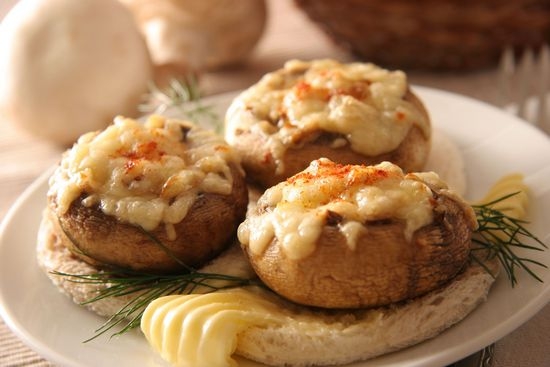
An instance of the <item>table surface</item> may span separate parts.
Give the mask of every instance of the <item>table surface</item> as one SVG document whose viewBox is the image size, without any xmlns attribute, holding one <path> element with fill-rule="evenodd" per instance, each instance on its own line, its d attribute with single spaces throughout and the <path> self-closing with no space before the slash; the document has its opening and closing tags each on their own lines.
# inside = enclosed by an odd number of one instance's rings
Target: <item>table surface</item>
<svg viewBox="0 0 550 367">
<path fill-rule="evenodd" d="M 201 82 L 204 94 L 209 95 L 241 89 L 255 82 L 263 74 L 279 67 L 288 59 L 336 58 L 345 61 L 352 60 L 352 56 L 332 43 L 305 15 L 295 8 L 291 0 L 268 0 L 268 22 L 262 38 L 250 58 L 241 66 L 205 74 Z M 7 121 L 0 121 L 0 219 L 4 217 L 9 208 L 28 185 L 36 179 L 39 175 L 58 161 L 63 148 L 39 139 L 19 130 Z M 550 366 L 550 305 L 546 307 L 528 322 L 496 343 L 493 367 L 523 366 L 540 367 Z M 490 103 L 501 106 L 504 102 L 498 92 L 498 74 L 495 69 L 463 74 L 441 73 L 435 74 L 429 73 L 409 72 L 409 80 L 414 84 L 433 87 L 466 95 Z M 22 343 L 7 327 L 0 319 L 0 366 L 52 366 Z M 15 0 L 4 1 L 0 2 L 0 17 L 7 11 Z"/>
</svg>

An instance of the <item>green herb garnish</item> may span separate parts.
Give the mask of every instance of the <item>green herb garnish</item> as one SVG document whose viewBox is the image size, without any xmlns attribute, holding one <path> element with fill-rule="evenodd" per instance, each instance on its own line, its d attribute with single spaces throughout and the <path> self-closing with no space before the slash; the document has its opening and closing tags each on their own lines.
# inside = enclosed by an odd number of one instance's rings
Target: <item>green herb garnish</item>
<svg viewBox="0 0 550 367">
<path fill-rule="evenodd" d="M 131 296 L 128 302 L 109 318 L 105 323 L 95 330 L 95 335 L 85 341 L 90 341 L 102 335 L 116 327 L 121 326 L 120 330 L 111 334 L 115 337 L 139 326 L 144 310 L 150 302 L 162 296 L 174 294 L 189 294 L 197 292 L 199 288 L 202 293 L 206 293 L 226 289 L 260 284 L 256 279 L 252 279 L 223 274 L 201 272 L 186 264 L 175 256 L 170 249 L 151 233 L 140 227 L 142 233 L 152 241 L 177 263 L 181 266 L 182 270 L 176 274 L 157 274 L 118 267 L 112 264 L 103 263 L 101 267 L 105 269 L 96 273 L 82 274 L 72 274 L 55 271 L 50 272 L 55 275 L 62 276 L 74 283 L 98 285 L 97 295 L 79 304 L 84 306 L 111 297 L 122 297 Z M 83 256 L 93 259 L 90 255 L 83 251 L 76 240 L 68 232 L 64 227 L 61 221 L 59 221 L 60 227 L 72 244 L 73 250 L 78 252 Z"/>
<path fill-rule="evenodd" d="M 162 296 L 173 294 L 192 294 L 200 287 L 202 292 L 206 293 L 220 290 L 257 284 L 256 280 L 221 274 L 201 272 L 192 269 L 186 273 L 174 275 L 160 275 L 128 270 L 118 271 L 105 271 L 80 275 L 52 271 L 53 274 L 65 277 L 70 281 L 85 284 L 94 284 L 106 287 L 99 289 L 98 295 L 80 304 L 85 305 L 112 297 L 121 297 L 131 295 L 136 295 L 122 307 L 95 331 L 95 335 L 85 341 L 91 341 L 118 326 L 122 327 L 111 335 L 115 337 L 139 326 L 145 307 L 152 301 Z"/>
<path fill-rule="evenodd" d="M 150 90 L 145 102 L 138 106 L 139 111 L 144 114 L 166 114 L 188 119 L 206 128 L 210 128 L 219 133 L 222 126 L 220 118 L 213 108 L 213 106 L 202 104 L 201 95 L 198 82 L 195 76 L 190 75 L 183 79 L 171 79 L 166 88 L 160 88 L 156 85 L 152 83 L 149 88 Z"/>
<path fill-rule="evenodd" d="M 472 260 L 483 266 L 485 260 L 492 258 L 496 256 L 505 272 L 512 286 L 517 284 L 516 270 L 519 268 L 525 271 L 536 280 L 542 283 L 542 279 L 531 269 L 531 265 L 547 268 L 546 265 L 533 259 L 527 258 L 519 255 L 516 251 L 521 249 L 537 251 L 544 251 L 547 247 L 544 243 L 529 231 L 525 226 L 528 222 L 511 217 L 501 211 L 491 208 L 496 204 L 520 193 L 516 192 L 502 197 L 491 202 L 479 205 L 472 206 L 476 214 L 479 227 L 472 239 L 474 244 L 478 245 L 471 251 L 470 256 Z"/>
</svg>

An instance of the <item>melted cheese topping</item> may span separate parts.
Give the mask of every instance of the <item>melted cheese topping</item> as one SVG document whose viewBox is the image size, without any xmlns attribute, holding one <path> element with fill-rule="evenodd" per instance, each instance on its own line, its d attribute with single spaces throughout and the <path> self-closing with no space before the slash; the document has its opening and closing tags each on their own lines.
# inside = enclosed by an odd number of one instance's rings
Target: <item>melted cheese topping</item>
<svg viewBox="0 0 550 367">
<path fill-rule="evenodd" d="M 283 323 L 286 317 L 284 312 L 274 303 L 262 296 L 242 288 L 229 291 L 223 291 L 201 295 L 196 294 L 167 296 L 159 298 L 149 304 L 144 313 L 141 320 L 141 329 L 149 343 L 165 360 L 178 367 L 236 367 L 237 363 L 231 358 L 237 346 L 239 332 L 251 326 L 264 326 L 274 323 Z"/>
<path fill-rule="evenodd" d="M 441 187 L 446 187 L 435 173 L 404 174 L 398 166 L 388 162 L 373 166 L 357 166 L 336 164 L 327 159 L 320 159 L 312 162 L 306 170 L 267 190 L 258 202 L 259 214 L 250 216 L 239 228 L 238 237 L 242 244 L 247 245 L 254 254 L 261 255 L 275 237 L 288 257 L 295 259 L 303 258 L 312 253 L 324 226 L 335 218 L 351 249 L 355 248 L 358 236 L 365 230 L 364 222 L 388 219 L 401 220 L 405 222 L 405 236 L 409 241 L 414 231 L 432 222 L 433 210 L 433 193 L 424 180 Z"/>
<path fill-rule="evenodd" d="M 407 135 L 412 125 L 418 126 L 426 136 L 430 136 L 430 127 L 428 119 L 415 105 L 403 99 L 409 89 L 405 74 L 400 71 L 389 71 L 367 63 L 342 64 L 332 60 L 319 60 L 308 62 L 294 60 L 286 63 L 283 69 L 267 74 L 256 84 L 237 97 L 228 110 L 226 118 L 226 139 L 233 144 L 244 130 L 266 137 L 268 148 L 277 165 L 279 173 L 282 169 L 282 157 L 289 146 L 298 145 L 308 133 L 320 130 L 341 135 L 333 142 L 337 147 L 349 143 L 353 150 L 368 156 L 375 156 L 395 150 Z"/>
<path fill-rule="evenodd" d="M 212 132 L 196 127 L 187 122 L 172 120 L 153 115 L 144 124 L 132 119 L 117 117 L 112 125 L 100 132 L 94 132 L 83 135 L 73 147 L 64 153 L 61 163 L 50 180 L 49 195 L 55 196 L 58 215 L 64 214 L 78 197 L 85 195 L 82 204 L 89 207 L 97 205 L 106 214 L 125 222 L 140 226 L 147 230 L 155 229 L 160 223 L 166 223 L 169 236 L 171 226 L 184 219 L 199 193 L 213 193 L 227 195 L 231 194 L 233 178 L 229 164 L 239 164 L 239 158 L 223 140 Z"/>
</svg>

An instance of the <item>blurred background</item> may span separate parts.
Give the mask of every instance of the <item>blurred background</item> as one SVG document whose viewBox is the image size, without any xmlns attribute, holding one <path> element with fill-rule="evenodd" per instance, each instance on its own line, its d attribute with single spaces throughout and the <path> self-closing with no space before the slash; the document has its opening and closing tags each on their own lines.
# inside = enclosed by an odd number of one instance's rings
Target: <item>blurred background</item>
<svg viewBox="0 0 550 367">
<path fill-rule="evenodd" d="M 280 67 L 289 59 L 335 58 L 342 61 L 356 60 L 372 62 L 389 69 L 401 69 L 407 72 L 411 83 L 456 92 L 503 107 L 522 98 L 547 90 L 549 61 L 544 69 L 536 69 L 520 89 L 517 80 L 525 51 L 529 51 L 526 64 L 535 63 L 543 45 L 550 41 L 550 0 L 424 0 L 412 2 L 404 0 L 239 0 L 155 0 L 119 0 L 133 17 L 137 28 L 117 29 L 118 35 L 99 44 L 97 52 L 91 51 L 93 43 L 83 37 L 60 38 L 61 21 L 57 26 L 58 30 L 50 32 L 49 24 L 56 19 L 68 19 L 100 37 L 101 30 L 109 27 L 109 19 L 114 25 L 123 16 L 116 11 L 101 15 L 101 11 L 110 1 L 101 0 L 94 6 L 80 5 L 78 9 L 62 5 L 66 0 L 27 0 L 31 5 L 8 27 L 18 44 L 41 43 L 49 50 L 46 59 L 62 59 L 87 52 L 99 61 L 92 67 L 71 59 L 62 64 L 67 70 L 76 65 L 72 80 L 63 82 L 82 85 L 86 75 L 105 64 L 105 71 L 112 72 L 108 62 L 117 57 L 128 57 L 136 64 L 147 56 L 137 50 L 124 51 L 120 45 L 140 33 L 152 64 L 151 71 L 143 67 L 126 79 L 153 79 L 161 88 L 174 79 L 183 79 L 192 74 L 198 78 L 201 94 L 208 95 L 243 89 L 255 82 L 264 74 Z M 4 46 L 0 43 L 0 62 L 0 74 L 28 74 L 29 69 L 47 68 L 54 69 L 61 66 L 26 62 L 30 58 L 21 53 L 22 46 Z M 0 93 L 0 114 L 19 127 L 60 142 L 62 137 L 50 136 L 9 109 L 2 109 L 2 98 Z M 112 104 L 111 114 L 129 111 L 129 102 L 122 100 L 117 104 L 109 92 L 109 85 L 101 89 Z M 6 14 L 17 0 L 3 0 L 0 4 L 0 15 Z M 32 83 L 39 86 L 42 75 L 37 72 Z M 129 85 L 124 91 L 139 92 L 139 87 Z M 29 24 L 37 24 L 36 19 L 41 19 L 41 26 L 31 30 Z M 32 50 L 27 56 L 38 57 L 42 51 Z M 121 76 L 116 81 L 125 86 L 128 82 Z M 52 6 L 43 6 L 47 2 L 59 4 L 54 11 Z M 98 71 L 94 81 L 105 76 Z M 126 41 L 117 43 L 115 37 Z M 24 94 L 30 100 L 28 90 Z M 78 15 L 79 10 L 87 15 Z"/>
</svg>

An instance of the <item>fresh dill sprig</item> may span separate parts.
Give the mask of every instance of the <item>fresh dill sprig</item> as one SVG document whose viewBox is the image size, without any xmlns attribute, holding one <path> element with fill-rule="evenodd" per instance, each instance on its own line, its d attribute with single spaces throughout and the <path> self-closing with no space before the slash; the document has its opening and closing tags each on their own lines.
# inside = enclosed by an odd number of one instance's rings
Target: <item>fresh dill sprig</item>
<svg viewBox="0 0 550 367">
<path fill-rule="evenodd" d="M 488 203 L 481 204 L 472 206 L 476 214 L 478 227 L 472 239 L 473 243 L 477 246 L 471 251 L 470 256 L 472 260 L 483 266 L 486 260 L 497 257 L 509 280 L 512 286 L 517 285 L 517 278 L 516 273 L 517 269 L 522 269 L 539 282 L 543 280 L 532 270 L 531 266 L 533 265 L 544 268 L 548 267 L 544 264 L 531 258 L 520 256 L 516 250 L 530 250 L 540 252 L 548 248 L 544 243 L 528 230 L 525 226 L 528 222 L 506 215 L 503 211 L 494 209 L 492 206 L 520 193 L 516 192 L 502 197 Z M 484 268 L 490 272 L 488 268 Z"/>
<path fill-rule="evenodd" d="M 97 295 L 80 304 L 85 305 L 113 297 L 128 297 L 128 301 L 103 324 L 95 330 L 95 334 L 84 342 L 90 341 L 112 330 L 116 327 L 121 328 L 110 336 L 120 335 L 139 326 L 144 310 L 150 302 L 162 296 L 174 294 L 189 294 L 199 291 L 205 293 L 237 287 L 241 287 L 256 284 L 256 280 L 229 275 L 194 271 L 193 270 L 183 274 L 174 274 L 160 275 L 128 270 L 122 271 L 105 271 L 88 274 L 71 274 L 54 271 L 53 274 L 65 277 L 70 281 L 82 284 L 94 284 L 100 286 Z"/>
<path fill-rule="evenodd" d="M 204 127 L 213 129 L 219 133 L 222 126 L 220 118 L 211 105 L 203 105 L 198 81 L 195 76 L 190 75 L 182 79 L 171 79 L 165 88 L 159 88 L 156 84 L 150 83 L 149 92 L 144 102 L 138 106 L 139 112 L 146 114 L 164 114 L 187 119 Z"/>
</svg>

